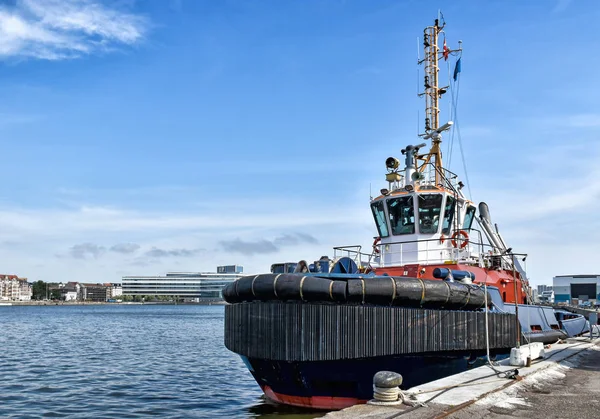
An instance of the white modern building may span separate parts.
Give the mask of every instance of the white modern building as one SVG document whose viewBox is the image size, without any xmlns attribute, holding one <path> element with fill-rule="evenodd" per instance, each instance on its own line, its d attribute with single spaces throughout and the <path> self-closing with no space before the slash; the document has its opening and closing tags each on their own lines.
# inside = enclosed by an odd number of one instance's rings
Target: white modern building
<svg viewBox="0 0 600 419">
<path fill-rule="evenodd" d="M 222 296 L 221 292 L 224 286 L 233 281 L 243 276 L 243 267 L 238 265 L 218 266 L 217 272 L 175 272 L 167 273 L 166 276 L 126 276 L 122 277 L 122 291 L 123 295 L 156 296 L 171 296 L 175 298 L 179 298 L 196 301 L 218 301 L 222 300 Z"/>
<path fill-rule="evenodd" d="M 589 275 L 568 275 L 554 276 L 553 282 L 554 299 L 556 303 L 567 303 L 576 305 L 584 301 L 589 301 L 593 303 L 600 300 L 600 275 L 591 274 Z"/>
</svg>

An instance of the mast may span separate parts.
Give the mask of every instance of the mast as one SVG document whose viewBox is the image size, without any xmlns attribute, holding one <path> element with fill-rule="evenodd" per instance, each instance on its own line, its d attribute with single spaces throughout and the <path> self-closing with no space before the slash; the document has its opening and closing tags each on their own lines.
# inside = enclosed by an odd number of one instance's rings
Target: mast
<svg viewBox="0 0 600 419">
<path fill-rule="evenodd" d="M 425 132 L 419 135 L 424 139 L 432 139 L 432 145 L 429 153 L 419 156 L 422 161 L 419 171 L 423 172 L 430 162 L 436 169 L 435 174 L 436 184 L 440 184 L 440 174 L 443 168 L 442 158 L 442 154 L 440 146 L 442 140 L 441 133 L 451 127 L 452 121 L 440 126 L 439 119 L 439 100 L 446 92 L 449 86 L 439 87 L 439 60 L 440 56 L 447 60 L 450 53 L 458 50 L 451 50 L 446 46 L 445 35 L 442 52 L 438 46 L 438 42 L 439 36 L 445 26 L 445 22 L 440 26 L 439 19 L 435 19 L 434 25 L 425 28 L 423 41 L 424 51 L 424 58 L 417 63 L 424 65 L 424 92 L 417 95 L 420 97 L 425 97 Z"/>
<path fill-rule="evenodd" d="M 439 50 L 438 45 L 438 36 L 443 27 L 439 26 L 437 18 L 434 25 L 427 27 L 424 31 L 424 58 L 422 62 L 424 65 L 424 83 L 425 91 L 424 93 L 426 105 L 425 122 L 425 134 L 429 134 L 439 128 L 439 97 L 441 96 L 439 92 L 438 81 L 439 74 L 438 57 Z M 436 141 L 433 141 L 435 146 Z"/>
</svg>

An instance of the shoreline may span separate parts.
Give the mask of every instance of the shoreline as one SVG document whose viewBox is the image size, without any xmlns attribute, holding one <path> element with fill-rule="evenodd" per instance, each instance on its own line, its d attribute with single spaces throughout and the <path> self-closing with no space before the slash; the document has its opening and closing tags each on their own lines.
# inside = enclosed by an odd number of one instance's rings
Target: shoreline
<svg viewBox="0 0 600 419">
<path fill-rule="evenodd" d="M 7 306 L 5 307 L 16 306 L 84 306 L 109 305 L 113 306 L 128 305 L 171 305 L 175 306 L 182 305 L 224 305 L 228 304 L 224 301 L 189 302 L 180 303 L 168 302 L 82 302 L 78 301 L 74 302 L 56 301 L 0 301 L 0 307 Z"/>
</svg>

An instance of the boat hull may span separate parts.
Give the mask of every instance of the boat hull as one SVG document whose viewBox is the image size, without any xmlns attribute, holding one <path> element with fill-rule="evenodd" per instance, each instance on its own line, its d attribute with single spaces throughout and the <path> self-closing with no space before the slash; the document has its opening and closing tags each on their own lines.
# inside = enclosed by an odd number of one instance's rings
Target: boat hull
<svg viewBox="0 0 600 419">
<path fill-rule="evenodd" d="M 241 357 L 269 400 L 279 403 L 307 408 L 333 410 L 341 409 L 357 404 L 364 403 L 372 398 L 373 390 L 373 376 L 381 370 L 399 372 L 403 377 L 402 388 L 408 388 L 464 371 L 485 362 L 484 353 L 444 354 L 435 353 L 415 356 L 394 356 L 359 359 L 312 362 L 291 362 L 256 359 Z M 507 352 L 494 353 L 494 356 L 508 356 Z"/>
<path fill-rule="evenodd" d="M 240 355 L 267 397 L 276 402 L 297 406 L 321 409 L 338 409 L 369 400 L 372 395 L 372 381 L 375 374 L 383 370 L 399 372 L 404 378 L 403 388 L 407 388 L 463 371 L 485 355 L 488 344 L 491 355 L 507 355 L 517 339 L 517 329 L 514 315 L 503 313 L 488 313 L 469 311 L 440 310 L 379 306 L 271 301 L 228 304 L 225 310 L 225 346 Z M 486 339 L 486 317 L 491 335 Z"/>
</svg>

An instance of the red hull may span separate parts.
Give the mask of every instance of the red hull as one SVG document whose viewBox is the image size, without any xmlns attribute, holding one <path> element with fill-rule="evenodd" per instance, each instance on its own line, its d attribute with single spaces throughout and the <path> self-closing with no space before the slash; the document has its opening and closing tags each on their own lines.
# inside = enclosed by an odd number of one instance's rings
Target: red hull
<svg viewBox="0 0 600 419">
<path fill-rule="evenodd" d="M 521 279 L 517 271 L 514 278 L 512 271 L 488 269 L 470 265 L 452 264 L 424 265 L 413 264 L 409 265 L 379 268 L 374 270 L 377 275 L 403 276 L 427 279 L 435 279 L 432 272 L 437 268 L 446 268 L 454 270 L 460 270 L 469 271 L 475 274 L 475 283 L 482 284 L 487 282 L 487 286 L 496 286 L 500 291 L 504 302 L 511 303 L 515 303 L 515 287 L 514 281 L 516 276 L 517 284 L 517 293 L 516 298 L 519 303 L 526 303 L 526 294 L 522 288 Z"/>
<path fill-rule="evenodd" d="M 358 404 L 363 404 L 368 401 L 354 398 L 340 397 L 313 396 L 309 397 L 294 396 L 277 393 L 272 390 L 269 386 L 264 386 L 263 389 L 266 397 L 275 402 L 299 407 L 315 409 L 330 410 L 339 410 Z"/>
</svg>

